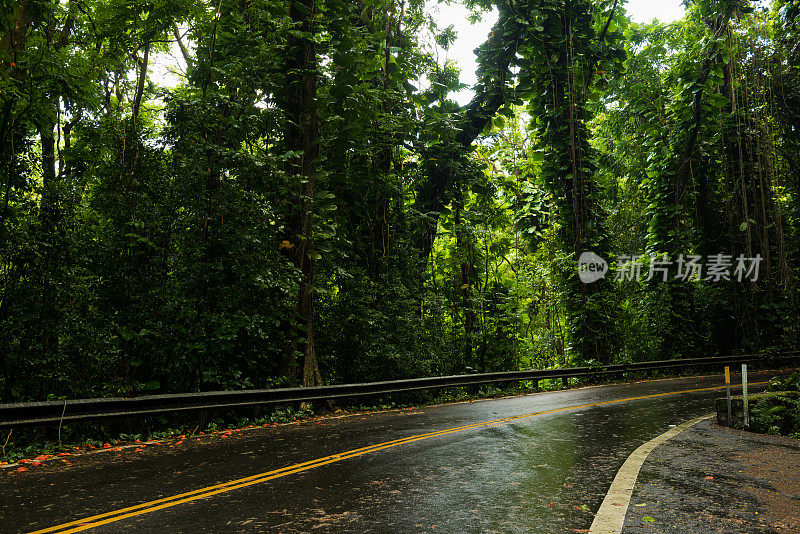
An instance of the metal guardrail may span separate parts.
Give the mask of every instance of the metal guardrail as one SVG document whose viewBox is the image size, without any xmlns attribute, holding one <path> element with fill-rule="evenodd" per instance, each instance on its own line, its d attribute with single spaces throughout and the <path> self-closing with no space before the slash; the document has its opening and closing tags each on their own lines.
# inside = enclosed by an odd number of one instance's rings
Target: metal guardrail
<svg viewBox="0 0 800 534">
<path fill-rule="evenodd" d="M 755 362 L 766 358 L 750 355 L 646 362 L 600 366 L 451 376 L 303 388 L 206 392 L 181 394 L 150 395 L 128 398 L 108 398 L 5 404 L 0 404 L 0 428 L 31 426 L 126 417 L 167 414 L 195 410 L 220 409 L 355 397 L 498 383 L 579 377 L 588 377 L 637 371 L 728 365 Z M 800 359 L 799 351 L 777 355 L 778 360 Z"/>
</svg>

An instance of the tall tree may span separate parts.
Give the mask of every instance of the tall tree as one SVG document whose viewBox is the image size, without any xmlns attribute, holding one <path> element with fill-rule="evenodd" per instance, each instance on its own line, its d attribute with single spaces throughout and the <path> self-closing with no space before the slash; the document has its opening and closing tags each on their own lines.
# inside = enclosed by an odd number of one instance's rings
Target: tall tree
<svg viewBox="0 0 800 534">
<path fill-rule="evenodd" d="M 314 333 L 314 296 L 315 262 L 317 253 L 314 249 L 314 200 L 316 188 L 319 133 L 318 115 L 316 110 L 318 65 L 315 42 L 318 5 L 316 0 L 291 0 L 289 14 L 295 29 L 289 33 L 287 45 L 285 100 L 286 125 L 285 142 L 287 149 L 295 154 L 288 161 L 287 173 L 293 181 L 293 193 L 289 200 L 292 212 L 288 226 L 289 234 L 285 248 L 289 251 L 291 258 L 301 277 L 294 317 L 295 327 L 290 348 L 292 360 L 297 353 L 302 354 L 302 382 L 304 386 L 315 386 L 323 384 L 315 352 Z"/>
</svg>

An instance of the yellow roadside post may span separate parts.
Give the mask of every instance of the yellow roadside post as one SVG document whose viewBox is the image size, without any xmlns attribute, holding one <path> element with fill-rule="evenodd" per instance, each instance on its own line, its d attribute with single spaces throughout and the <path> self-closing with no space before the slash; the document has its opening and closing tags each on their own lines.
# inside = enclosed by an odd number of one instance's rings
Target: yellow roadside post
<svg viewBox="0 0 800 534">
<path fill-rule="evenodd" d="M 729 427 L 732 427 L 732 405 L 730 389 L 730 367 L 725 365 L 725 379 L 727 399 L 727 422 Z"/>
</svg>

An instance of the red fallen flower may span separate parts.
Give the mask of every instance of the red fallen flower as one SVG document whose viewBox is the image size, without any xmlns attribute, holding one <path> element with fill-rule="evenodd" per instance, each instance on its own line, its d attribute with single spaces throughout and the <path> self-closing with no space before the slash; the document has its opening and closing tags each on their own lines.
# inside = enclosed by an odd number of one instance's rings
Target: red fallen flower
<svg viewBox="0 0 800 534">
<path fill-rule="evenodd" d="M 22 464 L 31 462 L 31 460 L 29 459 L 21 459 L 17 462 Z"/>
<path fill-rule="evenodd" d="M 71 465 L 70 462 L 69 462 L 65 459 L 63 459 L 59 460 L 63 463 L 68 464 L 66 465 Z"/>
<path fill-rule="evenodd" d="M 143 448 L 138 448 L 134 450 L 136 451 L 134 452 L 143 452 Z"/>
<path fill-rule="evenodd" d="M 39 466 L 41 462 L 39 461 L 34 461 L 30 463 L 32 464 L 31 465 L 35 466 Z"/>
<path fill-rule="evenodd" d="M 51 455 L 43 454 L 45 455 L 40 455 L 36 457 L 35 456 L 35 460 L 42 461 L 44 461 L 52 457 Z"/>
<path fill-rule="evenodd" d="M 69 453 L 63 452 L 62 453 L 58 453 L 57 456 L 60 457 L 70 456 L 73 454 Z"/>
<path fill-rule="evenodd" d="M 111 451 L 118 452 L 122 450 L 122 448 L 120 447 L 116 447 L 110 450 L 113 450 Z"/>
<path fill-rule="evenodd" d="M 28 470 L 24 467 L 19 467 L 16 471 L 20 473 L 23 472 L 27 471 Z"/>
<path fill-rule="evenodd" d="M 176 447 L 177 445 L 181 445 L 183 442 L 183 440 L 181 440 L 175 443 Z"/>
<path fill-rule="evenodd" d="M 105 449 L 111 448 L 111 447 L 110 443 L 104 443 L 103 446 L 104 450 Z"/>
</svg>

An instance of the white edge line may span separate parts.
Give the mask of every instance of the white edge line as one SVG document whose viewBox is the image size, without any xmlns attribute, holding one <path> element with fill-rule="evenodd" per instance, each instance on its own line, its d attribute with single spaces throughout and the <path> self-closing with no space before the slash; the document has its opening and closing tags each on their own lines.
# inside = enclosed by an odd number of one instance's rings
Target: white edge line
<svg viewBox="0 0 800 534">
<path fill-rule="evenodd" d="M 697 424 L 715 415 L 711 414 L 690 420 L 675 427 L 637 448 L 626 460 L 618 472 L 601 505 L 589 530 L 589 534 L 620 534 L 623 528 L 632 493 L 642 466 L 651 452 L 657 447 L 680 433 Z"/>
</svg>

